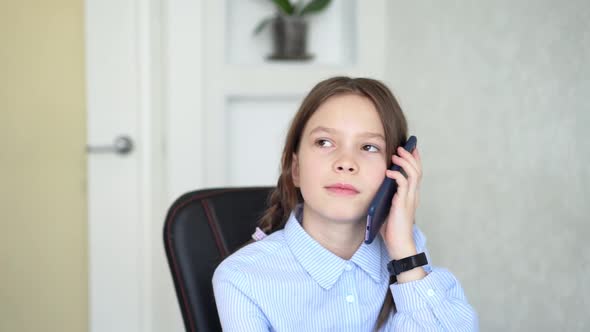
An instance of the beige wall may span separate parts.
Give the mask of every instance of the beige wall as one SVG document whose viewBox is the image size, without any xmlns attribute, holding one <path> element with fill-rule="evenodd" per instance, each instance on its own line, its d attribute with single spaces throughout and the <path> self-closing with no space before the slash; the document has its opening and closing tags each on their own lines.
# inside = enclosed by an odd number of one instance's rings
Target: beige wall
<svg viewBox="0 0 590 332">
<path fill-rule="evenodd" d="M 590 2 L 586 0 L 558 2 L 550 0 L 446 1 L 395 1 L 388 2 L 388 77 L 409 119 L 411 132 L 417 135 L 424 162 L 423 196 L 417 219 L 429 239 L 429 248 L 435 264 L 449 267 L 462 282 L 468 297 L 479 313 L 482 331 L 590 331 L 590 244 L 590 141 L 588 130 L 590 123 Z"/>
<path fill-rule="evenodd" d="M 0 331 L 86 331 L 88 322 L 87 289 L 86 165 L 84 149 L 85 141 L 85 122 L 83 50 L 83 0 L 1 0 L 0 5 L 0 276 Z"/>
</svg>

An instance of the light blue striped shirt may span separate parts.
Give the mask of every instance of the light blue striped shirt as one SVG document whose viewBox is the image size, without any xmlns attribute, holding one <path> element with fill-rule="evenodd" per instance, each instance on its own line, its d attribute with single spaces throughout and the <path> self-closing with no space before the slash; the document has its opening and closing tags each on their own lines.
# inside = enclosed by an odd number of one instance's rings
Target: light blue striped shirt
<svg viewBox="0 0 590 332">
<path fill-rule="evenodd" d="M 389 285 L 389 275 L 386 266 L 390 259 L 380 236 L 370 245 L 362 244 L 350 260 L 344 260 L 323 247 L 305 232 L 294 213 L 290 217 L 283 230 L 277 231 L 260 241 L 247 245 L 224 260 L 215 271 L 213 278 L 214 293 L 222 326 L 225 331 L 373 331 L 387 290 L 392 292 L 397 311 L 391 315 L 380 331 L 478 331 L 478 321 L 476 313 L 467 301 L 462 288 L 457 280 L 448 270 L 428 265 L 423 268 L 428 274 L 424 279 L 406 283 Z M 414 238 L 419 252 L 426 251 L 424 234 L 415 225 Z"/>
</svg>

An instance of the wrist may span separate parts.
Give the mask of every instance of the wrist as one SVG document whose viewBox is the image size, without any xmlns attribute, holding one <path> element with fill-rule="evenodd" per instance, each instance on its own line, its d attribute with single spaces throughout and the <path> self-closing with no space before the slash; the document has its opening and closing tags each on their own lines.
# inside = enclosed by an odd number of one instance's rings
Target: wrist
<svg viewBox="0 0 590 332">
<path fill-rule="evenodd" d="M 424 252 L 422 253 L 406 257 L 402 259 L 398 260 L 395 259 L 388 263 L 387 268 L 392 278 L 393 282 L 403 283 L 420 279 L 424 278 L 426 274 L 422 266 L 428 264 L 427 258 Z"/>
<path fill-rule="evenodd" d="M 412 247 L 411 247 L 395 250 L 390 250 L 389 253 L 391 260 L 398 260 L 418 254 L 417 250 L 415 246 Z"/>
<path fill-rule="evenodd" d="M 387 247 L 389 255 L 392 260 L 397 260 L 412 256 L 417 254 L 417 249 L 415 243 L 413 239 L 407 239 L 402 241 L 396 241 L 392 244 L 388 244 Z"/>
<path fill-rule="evenodd" d="M 396 276 L 396 280 L 394 281 L 398 284 L 401 284 L 414 281 L 423 279 L 427 274 L 423 267 L 417 267 L 413 269 L 402 273 Z"/>
</svg>

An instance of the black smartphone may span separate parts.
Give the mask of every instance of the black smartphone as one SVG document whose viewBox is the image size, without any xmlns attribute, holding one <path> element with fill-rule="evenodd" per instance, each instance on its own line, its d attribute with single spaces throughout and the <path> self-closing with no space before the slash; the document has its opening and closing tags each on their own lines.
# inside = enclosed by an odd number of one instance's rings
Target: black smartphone
<svg viewBox="0 0 590 332">
<path fill-rule="evenodd" d="M 369 206 L 367 217 L 367 222 L 365 236 L 365 243 L 369 244 L 373 242 L 381 227 L 388 215 L 390 210 L 393 197 L 397 190 L 397 184 L 394 180 L 386 176 L 375 196 Z M 417 138 L 414 136 L 410 136 L 404 145 L 404 149 L 412 154 L 417 144 Z M 407 177 L 407 176 L 401 167 L 393 163 L 389 170 L 399 171 Z"/>
</svg>

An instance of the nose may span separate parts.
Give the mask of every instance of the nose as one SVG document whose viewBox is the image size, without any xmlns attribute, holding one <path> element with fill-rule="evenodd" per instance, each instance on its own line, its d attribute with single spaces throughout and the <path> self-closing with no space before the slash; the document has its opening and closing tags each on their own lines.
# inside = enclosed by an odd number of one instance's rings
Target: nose
<svg viewBox="0 0 590 332">
<path fill-rule="evenodd" d="M 358 166 L 352 157 L 351 157 L 347 155 L 343 155 L 337 160 L 335 162 L 333 167 L 335 172 L 340 173 L 347 173 L 354 174 L 358 172 Z"/>
</svg>

